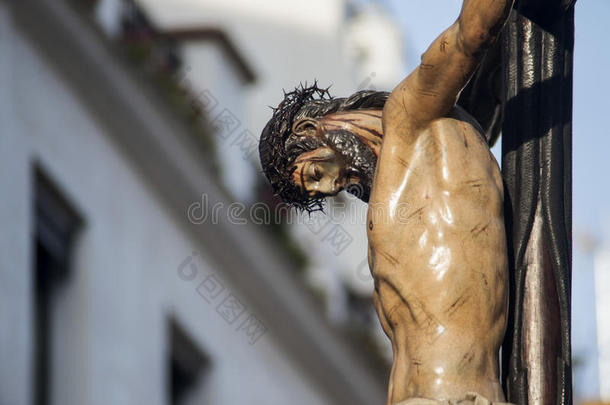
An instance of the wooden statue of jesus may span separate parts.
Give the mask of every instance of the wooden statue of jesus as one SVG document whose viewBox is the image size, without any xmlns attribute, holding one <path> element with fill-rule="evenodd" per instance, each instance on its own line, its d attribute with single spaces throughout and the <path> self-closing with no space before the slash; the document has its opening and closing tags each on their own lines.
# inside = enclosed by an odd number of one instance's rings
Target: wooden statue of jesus
<svg viewBox="0 0 610 405">
<path fill-rule="evenodd" d="M 347 98 L 330 98 L 324 88 L 302 86 L 287 94 L 262 132 L 259 150 L 263 169 L 275 192 L 300 209 L 311 210 L 321 207 L 321 199 L 346 189 L 369 203 L 367 225 L 370 268 L 375 281 L 374 301 L 383 329 L 391 340 L 394 354 L 388 394 L 388 404 L 413 404 L 449 401 L 468 403 L 503 402 L 505 398 L 499 379 L 499 349 L 506 330 L 508 302 L 508 267 L 503 209 L 504 199 L 501 173 L 478 123 L 455 103 L 477 67 L 484 52 L 495 41 L 512 7 L 512 0 L 464 0 L 462 10 L 456 22 L 436 39 L 422 56 L 421 64 L 390 93 L 362 91 Z"/>
</svg>

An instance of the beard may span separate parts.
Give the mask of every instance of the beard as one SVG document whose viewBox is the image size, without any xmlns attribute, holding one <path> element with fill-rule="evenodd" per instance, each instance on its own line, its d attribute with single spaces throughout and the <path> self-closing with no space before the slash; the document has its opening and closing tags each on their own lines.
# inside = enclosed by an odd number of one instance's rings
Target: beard
<svg viewBox="0 0 610 405">
<path fill-rule="evenodd" d="M 351 183 L 346 186 L 345 190 L 363 201 L 368 203 L 373 183 L 374 174 L 377 161 L 377 157 L 373 150 L 358 136 L 351 132 L 344 130 L 333 130 L 325 133 L 324 137 L 327 145 L 329 146 L 345 160 L 348 175 L 359 178 L 360 182 Z"/>
</svg>

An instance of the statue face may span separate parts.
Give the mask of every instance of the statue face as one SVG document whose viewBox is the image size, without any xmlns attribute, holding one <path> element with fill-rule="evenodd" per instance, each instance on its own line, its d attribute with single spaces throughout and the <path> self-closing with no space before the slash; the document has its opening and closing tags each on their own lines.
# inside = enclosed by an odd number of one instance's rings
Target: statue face
<svg viewBox="0 0 610 405">
<path fill-rule="evenodd" d="M 334 196 L 346 187 L 348 183 L 356 181 L 347 175 L 346 165 L 342 158 L 328 146 L 323 146 L 312 151 L 301 154 L 295 162 L 296 169 L 293 173 L 293 180 L 301 189 L 306 194 L 311 197 L 315 197 Z"/>
<path fill-rule="evenodd" d="M 358 139 L 358 143 L 366 149 L 370 149 L 370 157 L 366 161 L 374 160 L 381 143 L 381 110 L 362 110 L 330 114 L 319 119 L 304 118 L 293 125 L 293 133 L 300 136 L 313 137 L 318 137 L 325 140 L 321 146 L 314 150 L 303 153 L 295 160 L 294 165 L 296 169 L 293 173 L 293 180 L 307 196 L 318 198 L 328 196 L 334 196 L 349 185 L 371 183 L 373 178 L 367 179 L 362 183 L 364 172 L 353 159 L 358 153 L 355 149 L 350 151 L 349 147 L 343 146 L 343 154 L 338 152 L 335 148 L 348 144 L 347 138 Z M 329 135 L 333 138 L 335 149 L 325 142 L 330 142 Z M 347 160 L 345 152 L 352 157 L 351 161 Z"/>
</svg>

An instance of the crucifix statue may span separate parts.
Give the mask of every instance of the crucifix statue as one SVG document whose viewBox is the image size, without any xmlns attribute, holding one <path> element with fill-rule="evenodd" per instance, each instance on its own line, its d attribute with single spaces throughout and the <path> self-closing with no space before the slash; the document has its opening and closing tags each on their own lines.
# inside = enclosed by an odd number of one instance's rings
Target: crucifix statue
<svg viewBox="0 0 610 405">
<path fill-rule="evenodd" d="M 369 266 L 374 280 L 374 302 L 382 327 L 392 343 L 394 355 L 388 390 L 388 404 L 495 403 L 510 402 L 540 404 L 571 403 L 569 371 L 569 284 L 569 252 L 560 251 L 567 242 L 566 209 L 561 212 L 563 222 L 554 219 L 556 203 L 548 198 L 557 194 L 557 181 L 548 180 L 557 169 L 541 154 L 557 152 L 557 140 L 551 136 L 554 129 L 565 135 L 565 123 L 549 123 L 548 128 L 536 125 L 538 111 L 524 111 L 523 104 L 536 107 L 527 93 L 536 82 L 536 67 L 528 70 L 534 81 L 511 86 L 515 74 L 532 60 L 547 62 L 545 55 L 513 54 L 512 47 L 528 46 L 529 35 L 519 42 L 518 27 L 543 32 L 549 27 L 562 27 L 571 2 L 552 8 L 558 1 L 546 0 L 548 10 L 558 11 L 554 20 L 546 15 L 547 27 L 529 19 L 544 7 L 528 7 L 527 1 L 519 1 L 501 43 L 486 54 L 500 35 L 513 6 L 513 0 L 464 0 L 459 18 L 430 45 L 417 68 L 391 92 L 360 91 L 346 98 L 332 98 L 324 88 L 303 85 L 286 94 L 262 132 L 259 149 L 263 170 L 275 193 L 298 209 L 310 211 L 322 208 L 323 199 L 345 190 L 369 203 L 367 224 Z M 504 178 L 488 146 L 497 138 L 504 114 L 504 165 L 508 167 L 510 179 Z M 517 111 L 531 118 L 527 124 L 542 132 L 519 130 Z M 506 88 L 494 100 L 484 92 L 499 80 Z M 569 39 L 559 38 L 555 49 L 571 49 Z M 552 68 L 565 61 L 566 55 L 548 64 Z M 503 376 L 500 369 L 500 348 L 503 343 Z M 560 182 L 560 192 L 566 193 L 566 182 Z M 556 112 L 547 99 L 548 114 Z M 532 152 L 531 144 L 538 141 L 541 145 Z M 547 298 L 550 307 L 541 309 Z M 534 90 L 539 99 L 542 90 Z"/>
</svg>

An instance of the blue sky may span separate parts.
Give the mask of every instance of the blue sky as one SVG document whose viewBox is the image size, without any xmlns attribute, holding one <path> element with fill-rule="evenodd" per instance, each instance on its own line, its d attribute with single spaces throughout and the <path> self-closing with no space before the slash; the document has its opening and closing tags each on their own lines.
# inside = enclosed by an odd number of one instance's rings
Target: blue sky
<svg viewBox="0 0 610 405">
<path fill-rule="evenodd" d="M 584 397 L 598 396 L 599 389 L 596 364 L 592 360 L 596 355 L 596 344 L 592 262 L 591 253 L 581 241 L 583 234 L 589 235 L 600 242 L 610 245 L 610 159 L 607 152 L 610 148 L 610 125 L 603 123 L 610 115 L 608 98 L 610 94 L 610 46 L 607 41 L 610 31 L 610 0 L 579 0 L 576 4 L 575 53 L 574 70 L 573 149 L 573 223 L 575 239 L 573 269 L 573 353 L 585 358 L 585 364 L 575 376 L 575 392 Z M 419 57 L 436 37 L 457 18 L 462 0 L 386 0 L 385 3 L 405 32 L 408 71 L 412 70 L 419 61 Z"/>
<path fill-rule="evenodd" d="M 574 205 L 574 229 L 584 229 L 601 238 L 604 222 L 610 221 L 610 205 L 608 201 L 610 180 L 605 180 L 610 166 L 607 151 L 610 147 L 610 128 L 603 126 L 603 119 L 609 115 L 608 108 L 610 92 L 610 46 L 605 42 L 610 33 L 610 0 L 583 0 L 576 2 L 576 36 L 574 74 Z M 407 40 L 407 67 L 410 72 L 419 61 L 419 57 L 436 37 L 457 18 L 461 5 L 461 0 L 387 0 L 385 2 L 405 31 Z"/>
</svg>

